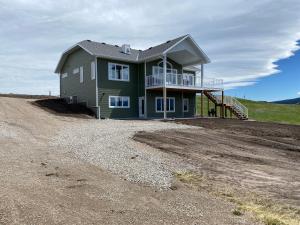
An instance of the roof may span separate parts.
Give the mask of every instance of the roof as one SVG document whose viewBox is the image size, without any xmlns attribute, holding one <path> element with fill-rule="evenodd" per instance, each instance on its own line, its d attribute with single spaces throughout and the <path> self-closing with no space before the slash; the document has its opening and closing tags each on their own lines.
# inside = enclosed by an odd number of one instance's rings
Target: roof
<svg viewBox="0 0 300 225">
<path fill-rule="evenodd" d="M 139 51 L 140 50 L 131 49 L 131 54 L 126 54 L 122 52 L 122 47 L 121 47 L 117 45 L 112 45 L 104 43 L 95 42 L 87 40 L 78 43 L 78 45 L 93 55 L 99 57 L 105 57 L 122 60 L 131 61 L 136 61 L 138 57 Z"/>
<path fill-rule="evenodd" d="M 142 51 L 142 50 L 131 49 L 131 54 L 126 54 L 122 52 L 122 47 L 117 45 L 113 45 L 86 40 L 80 42 L 76 44 L 64 52 L 63 53 L 55 70 L 55 73 L 59 73 L 68 55 L 80 48 L 84 49 L 86 51 L 90 54 L 96 57 L 100 57 L 118 60 L 129 62 L 135 62 L 133 63 L 141 62 L 159 57 L 160 57 L 164 54 L 169 50 L 185 39 L 190 38 L 196 47 L 199 51 L 203 59 L 203 63 L 207 63 L 210 62 L 209 58 L 205 54 L 191 37 L 190 35 L 185 35 L 168 41 L 166 42 Z"/>
<path fill-rule="evenodd" d="M 165 51 L 174 45 L 181 40 L 188 36 L 189 35 L 186 35 L 179 37 L 156 46 L 148 48 L 148 49 L 141 52 L 139 56 L 139 60 L 144 60 L 155 56 L 160 55 Z"/>
</svg>

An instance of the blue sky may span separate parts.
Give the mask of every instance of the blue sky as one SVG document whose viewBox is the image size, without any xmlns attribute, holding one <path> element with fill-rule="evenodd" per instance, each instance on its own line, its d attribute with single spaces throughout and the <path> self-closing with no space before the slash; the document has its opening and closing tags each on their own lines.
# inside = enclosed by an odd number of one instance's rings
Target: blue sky
<svg viewBox="0 0 300 225">
<path fill-rule="evenodd" d="M 297 77 L 299 53 L 293 57 L 289 57 L 296 51 L 300 49 L 296 42 L 300 39 L 300 0 L 294 0 L 212 0 L 208 1 L 190 0 L 139 0 L 62 0 L 58 1 L 50 0 L 0 0 L 0 93 L 46 94 L 50 91 L 57 96 L 59 92 L 59 80 L 54 70 L 62 52 L 80 41 L 89 39 L 95 41 L 121 45 L 126 43 L 137 49 L 145 49 L 185 34 L 190 34 L 213 62 L 205 67 L 205 77 L 224 79 L 227 94 L 241 96 L 246 95 L 247 98 L 262 100 L 273 100 L 296 97 L 296 93 L 300 92 L 299 81 Z"/>
<path fill-rule="evenodd" d="M 239 87 L 226 91 L 226 94 L 242 98 L 246 97 L 248 99 L 265 101 L 263 100 L 272 101 L 294 98 L 300 97 L 300 51 L 298 50 L 294 55 L 286 59 L 280 60 L 276 63 L 280 72 L 271 76 L 266 77 L 259 80 L 254 84 L 249 86 L 243 87 Z"/>
</svg>

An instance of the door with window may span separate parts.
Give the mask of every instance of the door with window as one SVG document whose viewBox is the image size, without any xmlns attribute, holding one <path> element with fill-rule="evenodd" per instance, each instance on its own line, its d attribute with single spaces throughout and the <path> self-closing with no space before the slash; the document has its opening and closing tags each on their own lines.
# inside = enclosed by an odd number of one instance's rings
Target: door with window
<svg viewBox="0 0 300 225">
<path fill-rule="evenodd" d="M 144 118 L 145 116 L 145 98 L 143 97 L 139 97 L 139 116 L 140 118 Z"/>
</svg>

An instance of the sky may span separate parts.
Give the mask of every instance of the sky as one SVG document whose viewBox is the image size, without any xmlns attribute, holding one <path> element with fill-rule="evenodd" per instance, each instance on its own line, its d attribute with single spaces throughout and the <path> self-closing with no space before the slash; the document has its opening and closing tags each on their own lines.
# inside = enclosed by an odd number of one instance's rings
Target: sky
<svg viewBox="0 0 300 225">
<path fill-rule="evenodd" d="M 33 0 L 0 0 L 0 93 L 48 94 L 49 90 L 53 94 L 59 94 L 59 80 L 54 70 L 62 52 L 79 41 L 89 39 L 95 41 L 121 45 L 126 43 L 137 49 L 145 49 L 185 34 L 190 34 L 209 57 L 212 62 L 205 67 L 205 76 L 223 79 L 228 94 L 247 97 L 260 100 L 273 100 L 296 97 L 300 91 L 299 80 L 299 54 L 297 42 L 300 38 L 300 0 L 294 0 L 221 0 L 200 1 L 154 0 L 150 1 L 118 0 L 75 0 L 45 1 Z"/>
</svg>

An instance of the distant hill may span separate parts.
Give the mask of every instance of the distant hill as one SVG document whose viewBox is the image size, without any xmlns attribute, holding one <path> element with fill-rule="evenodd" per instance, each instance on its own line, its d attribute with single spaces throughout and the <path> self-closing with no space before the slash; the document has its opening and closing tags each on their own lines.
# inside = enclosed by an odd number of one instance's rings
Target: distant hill
<svg viewBox="0 0 300 225">
<path fill-rule="evenodd" d="M 267 122 L 275 122 L 280 123 L 295 124 L 300 125 L 300 104 L 282 104 L 272 103 L 261 101 L 254 101 L 242 99 L 237 99 L 248 108 L 249 112 L 249 119 L 253 119 L 258 121 Z M 204 101 L 204 116 L 207 116 L 207 99 L 205 96 Z M 200 96 L 198 96 L 197 99 L 197 111 L 199 115 L 200 109 Z M 210 103 L 210 107 L 214 107 L 212 103 Z"/>
<path fill-rule="evenodd" d="M 296 98 L 292 99 L 288 99 L 279 101 L 275 101 L 272 103 L 283 104 L 300 104 L 300 98 Z"/>
</svg>

